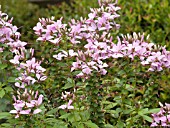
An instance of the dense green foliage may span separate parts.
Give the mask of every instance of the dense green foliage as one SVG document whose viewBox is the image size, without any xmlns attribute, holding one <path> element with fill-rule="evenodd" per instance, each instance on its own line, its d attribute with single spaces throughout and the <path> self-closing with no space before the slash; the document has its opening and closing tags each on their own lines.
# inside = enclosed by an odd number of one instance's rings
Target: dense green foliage
<svg viewBox="0 0 170 128">
<path fill-rule="evenodd" d="M 151 38 L 154 43 L 158 43 L 163 45 L 167 45 L 168 48 L 170 48 L 170 23 L 170 1 L 166 0 L 130 0 L 128 1 L 118 0 L 120 5 L 122 9 L 120 12 L 120 13 L 122 16 L 120 22 L 120 23 L 122 27 L 121 32 L 124 33 L 129 33 L 133 31 L 140 32 L 145 32 L 148 34 L 150 34 Z"/>
</svg>

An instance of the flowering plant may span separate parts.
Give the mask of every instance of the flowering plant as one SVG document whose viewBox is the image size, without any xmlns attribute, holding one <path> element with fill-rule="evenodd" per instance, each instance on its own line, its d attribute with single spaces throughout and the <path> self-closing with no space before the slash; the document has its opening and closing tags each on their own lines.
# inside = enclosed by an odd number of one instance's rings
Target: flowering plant
<svg viewBox="0 0 170 128">
<path fill-rule="evenodd" d="M 152 105 L 150 101 L 159 102 L 155 97 L 159 92 L 159 78 L 164 72 L 170 68 L 170 51 L 167 51 L 165 46 L 159 46 L 149 41 L 149 35 L 145 39 L 145 34 L 138 34 L 128 35 L 130 34 L 115 37 L 114 32 L 119 31 L 120 25 L 115 22 L 119 15 L 117 11 L 121 9 L 111 0 L 98 0 L 99 8 L 91 8 L 87 18 L 80 18 L 80 20 L 73 19 L 67 24 L 62 23 L 64 18 L 55 21 L 54 17 L 48 18 L 40 18 L 38 23 L 33 29 L 36 35 L 38 36 L 37 41 L 40 44 L 41 56 L 35 55 L 42 60 L 38 61 L 34 56 L 34 49 L 26 49 L 27 43 L 20 40 L 20 34 L 17 27 L 12 25 L 12 19 L 8 20 L 8 15 L 0 12 L 0 33 L 1 31 L 0 41 L 2 46 L 0 49 L 1 53 L 7 50 L 11 53 L 11 57 L 9 61 L 18 73 L 13 88 L 13 105 L 14 109 L 9 112 L 15 114 L 15 118 L 19 118 L 19 120 L 25 123 L 10 123 L 13 125 L 29 127 L 65 127 L 89 127 L 93 128 L 102 127 L 110 127 L 114 126 L 121 127 L 126 127 L 147 125 L 152 122 L 151 126 L 157 126 L 154 122 L 158 123 L 157 116 L 153 114 L 153 119 L 147 115 L 160 109 L 152 109 L 157 106 Z M 167 119 L 162 126 L 169 121 Z M 156 72 L 157 77 L 153 76 Z"/>
</svg>

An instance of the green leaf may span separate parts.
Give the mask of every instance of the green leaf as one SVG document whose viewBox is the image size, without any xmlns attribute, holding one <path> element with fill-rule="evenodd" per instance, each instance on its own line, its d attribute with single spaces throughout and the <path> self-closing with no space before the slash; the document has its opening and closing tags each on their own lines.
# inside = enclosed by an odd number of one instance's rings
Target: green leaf
<svg viewBox="0 0 170 128">
<path fill-rule="evenodd" d="M 123 75 L 127 73 L 123 70 L 120 70 L 118 73 L 118 75 L 122 76 Z"/>
<path fill-rule="evenodd" d="M 148 108 L 144 108 L 146 109 L 142 109 L 137 113 L 140 115 L 146 114 L 150 112 L 149 111 Z"/>
<path fill-rule="evenodd" d="M 70 113 L 67 113 L 63 115 L 58 118 L 64 119 L 67 119 L 69 117 Z"/>
<path fill-rule="evenodd" d="M 84 122 L 85 125 L 90 128 L 99 128 L 96 124 L 91 122 L 92 121 L 90 121 Z"/>
<path fill-rule="evenodd" d="M 149 113 L 156 113 L 160 111 L 160 108 L 156 108 L 155 109 L 151 109 L 150 108 Z"/>
<path fill-rule="evenodd" d="M 54 118 L 48 118 L 44 120 L 46 123 L 47 125 L 48 123 L 47 128 L 53 128 L 51 127 L 58 128 L 67 128 L 66 124 L 64 124 L 66 123 L 60 120 L 58 120 Z"/>
<path fill-rule="evenodd" d="M 1 127 L 2 128 L 8 128 L 6 127 L 11 128 L 11 124 L 5 123 L 4 123 L 0 125 Z"/>
<path fill-rule="evenodd" d="M 133 109 L 129 109 L 127 110 L 123 110 L 124 115 L 125 114 L 129 114 L 135 110 Z"/>
<path fill-rule="evenodd" d="M 64 87 L 61 88 L 64 89 L 68 89 L 74 87 L 74 84 L 72 83 L 66 83 Z"/>
<path fill-rule="evenodd" d="M 90 112 L 87 110 L 85 111 L 80 112 L 80 117 L 81 115 L 82 121 L 86 122 L 85 121 L 89 120 L 90 116 Z"/>
<path fill-rule="evenodd" d="M 73 79 L 69 78 L 67 78 L 67 82 L 63 88 L 61 89 L 68 89 L 74 87 L 75 83 Z"/>
<path fill-rule="evenodd" d="M 47 123 L 51 123 L 58 122 L 58 120 L 54 118 L 46 118 L 44 121 Z"/>
<path fill-rule="evenodd" d="M 1 46 L 6 47 L 7 49 L 8 45 L 6 44 L 2 44 L 1 42 Z"/>
<path fill-rule="evenodd" d="M 146 108 L 141 110 L 137 113 L 140 115 L 148 114 L 152 113 L 156 113 L 160 111 L 160 108 L 157 108 L 149 110 L 150 109 Z"/>
<path fill-rule="evenodd" d="M 5 94 L 5 93 L 4 89 L 1 89 L 0 92 L 0 98 L 2 98 Z"/>
<path fill-rule="evenodd" d="M 124 123 L 120 121 L 119 121 L 116 126 L 119 128 L 123 128 L 124 127 Z"/>
<path fill-rule="evenodd" d="M 0 69 L 2 70 L 4 69 L 9 65 L 5 64 L 0 64 Z"/>
<path fill-rule="evenodd" d="M 85 128 L 84 125 L 85 124 L 79 123 L 80 124 L 76 127 L 79 128 Z"/>
<path fill-rule="evenodd" d="M 148 121 L 148 122 L 152 122 L 153 121 L 152 118 L 146 115 L 141 115 L 143 118 L 144 119 Z"/>
<path fill-rule="evenodd" d="M 5 83 L 1 83 L 0 81 L 0 89 L 4 87 L 6 84 Z"/>
<path fill-rule="evenodd" d="M 12 115 L 8 112 L 0 112 L 0 119 L 4 119 L 5 117 L 5 119 L 11 116 Z"/>
<path fill-rule="evenodd" d="M 9 77 L 8 82 L 16 82 L 15 78 L 16 79 L 17 78 L 13 77 Z"/>
<path fill-rule="evenodd" d="M 108 110 L 115 107 L 118 103 L 111 103 L 104 108 Z"/>
<path fill-rule="evenodd" d="M 115 114 L 118 113 L 116 110 L 106 110 L 107 113 Z"/>
<path fill-rule="evenodd" d="M 46 113 L 46 116 L 53 115 L 51 114 L 57 113 L 55 112 L 59 109 L 57 108 L 55 108 L 51 110 Z"/>
<path fill-rule="evenodd" d="M 121 64 L 121 66 L 125 66 L 128 62 L 127 61 L 123 61 Z"/>
<path fill-rule="evenodd" d="M 105 127 L 108 128 L 116 128 L 114 126 L 110 124 L 106 124 Z"/>
<path fill-rule="evenodd" d="M 72 83 L 74 82 L 73 79 L 69 78 L 67 78 L 67 82 Z"/>
<path fill-rule="evenodd" d="M 137 83 L 143 83 L 143 81 L 142 80 L 138 80 Z"/>
<path fill-rule="evenodd" d="M 81 118 L 79 114 L 75 113 L 72 114 L 71 112 L 70 115 L 68 117 L 68 121 L 72 123 L 75 122 L 77 122 L 81 120 Z"/>
<path fill-rule="evenodd" d="M 8 92 L 9 92 L 13 91 L 12 87 L 8 87 L 10 86 L 6 87 L 5 86 L 5 91 Z"/>
<path fill-rule="evenodd" d="M 62 124 L 55 124 L 53 128 L 68 128 L 67 125 L 62 125 L 64 124 L 60 125 Z M 50 126 L 49 128 L 51 128 Z"/>
</svg>

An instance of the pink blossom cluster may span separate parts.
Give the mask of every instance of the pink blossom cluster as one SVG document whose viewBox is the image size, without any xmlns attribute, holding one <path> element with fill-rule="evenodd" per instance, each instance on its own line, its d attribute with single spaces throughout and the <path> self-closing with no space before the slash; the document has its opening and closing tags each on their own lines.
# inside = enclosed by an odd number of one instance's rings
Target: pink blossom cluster
<svg viewBox="0 0 170 128">
<path fill-rule="evenodd" d="M 14 117 L 18 118 L 20 115 L 25 114 L 29 115 L 36 114 L 42 111 L 38 108 L 42 103 L 43 95 L 40 94 L 38 98 L 38 92 L 37 90 L 35 96 L 32 95 L 34 95 L 34 91 L 32 91 L 31 86 L 31 85 L 33 86 L 36 82 L 38 83 L 45 80 L 47 77 L 44 75 L 45 69 L 40 66 L 41 62 L 35 61 L 37 60 L 33 57 L 34 51 L 33 49 L 30 49 L 30 51 L 24 51 L 29 53 L 26 54 L 31 54 L 31 59 L 26 61 L 27 62 L 21 61 L 24 57 L 25 59 L 25 53 L 22 53 L 22 55 L 15 55 L 15 57 L 9 61 L 12 63 L 13 63 L 20 72 L 20 76 L 17 78 L 16 79 L 15 85 L 18 89 L 18 93 L 19 92 L 17 97 L 18 99 L 16 100 L 15 96 L 13 96 L 14 98 L 15 103 L 13 104 L 15 109 L 16 110 L 12 110 L 9 112 L 17 115 Z M 28 93 L 27 88 L 29 88 L 29 92 Z"/>
<path fill-rule="evenodd" d="M 162 47 L 158 46 L 152 43 L 145 42 L 144 39 L 144 34 L 142 35 L 134 33 L 133 36 L 127 35 L 128 36 L 123 36 L 123 40 L 121 42 L 119 38 L 118 41 L 118 43 L 115 47 L 113 43 L 113 51 L 112 56 L 114 59 L 115 52 L 116 50 L 116 55 L 118 52 L 119 57 L 128 57 L 132 59 L 133 61 L 134 57 L 136 57 L 140 58 L 141 64 L 145 66 L 148 65 L 151 67 L 147 70 L 150 71 L 160 71 L 164 69 L 162 68 L 170 68 L 170 51 L 167 51 L 165 47 L 166 46 Z"/>
<path fill-rule="evenodd" d="M 35 34 L 36 34 L 40 37 L 36 40 L 43 41 L 48 41 L 54 44 L 58 44 L 61 40 L 63 34 L 61 33 L 65 32 L 66 26 L 66 24 L 62 24 L 62 18 L 60 18 L 60 20 L 55 21 L 57 22 L 53 21 L 54 19 L 54 17 L 51 18 L 45 18 L 47 19 L 43 18 L 38 20 L 41 21 L 36 24 L 38 25 L 33 28 L 34 32 L 35 30 Z"/>
<path fill-rule="evenodd" d="M 89 45 L 91 45 L 92 42 L 99 41 L 95 43 L 105 43 L 104 41 L 105 37 L 114 27 L 118 29 L 120 26 L 121 25 L 117 24 L 116 23 L 114 20 L 120 16 L 115 12 L 117 11 L 121 8 L 114 5 L 116 4 L 111 3 L 107 3 L 107 4 L 102 3 L 100 7 L 101 8 L 94 8 L 89 9 L 92 11 L 88 14 L 88 18 L 86 19 L 81 18 L 80 21 L 75 21 L 73 18 L 69 24 L 70 28 L 68 34 L 68 35 L 70 38 L 71 43 L 75 44 L 83 42 L 82 41 L 82 39 L 86 40 Z"/>
<path fill-rule="evenodd" d="M 114 28 L 118 29 L 119 25 L 114 21 L 114 19 L 120 16 L 115 12 L 121 8 L 116 6 L 115 7 L 115 3 L 108 2 L 100 2 L 101 6 L 98 8 L 91 9 L 91 11 L 89 14 L 87 19 L 85 19 L 81 18 L 79 21 L 75 21 L 73 18 L 69 24 L 69 28 L 64 30 L 68 30 L 64 33 L 73 45 L 74 47 L 77 43 L 81 45 L 85 43 L 84 47 L 82 50 L 78 50 L 74 52 L 71 48 L 67 54 L 66 50 L 61 52 L 57 55 L 52 56 L 60 61 L 63 57 L 73 56 L 76 56 L 77 61 L 73 63 L 71 70 L 72 71 L 79 69 L 82 71 L 77 75 L 77 77 L 81 77 L 88 78 L 88 77 L 92 72 L 94 70 L 104 75 L 108 72 L 103 68 L 108 67 L 108 65 L 102 61 L 108 58 L 109 58 L 108 53 L 112 43 L 112 38 L 110 35 L 110 31 Z M 35 28 L 34 26 L 35 33 L 39 36 L 38 40 L 42 37 L 38 34 L 39 30 L 39 28 L 37 31 L 38 24 L 40 25 L 41 19 L 40 21 Z M 46 29 L 50 30 L 42 25 L 38 27 L 40 28 L 44 28 L 44 32 Z M 52 33 L 52 37 L 56 38 L 55 33 Z M 56 40 L 60 40 L 60 37 L 56 39 Z M 70 51 L 71 49 L 72 51 L 71 53 Z M 62 25 L 65 26 L 67 25 Z M 89 60 L 88 62 L 86 61 Z"/>
<path fill-rule="evenodd" d="M 108 52 L 112 43 L 112 36 L 111 38 L 110 33 L 113 29 L 114 28 L 119 29 L 119 24 L 116 24 L 115 19 L 119 17 L 117 13 L 117 11 L 121 8 L 116 6 L 115 7 L 115 3 L 108 2 L 100 2 L 99 0 L 100 6 L 99 8 L 91 8 L 90 11 L 92 11 L 88 14 L 88 18 L 86 19 L 81 18 L 80 21 L 76 21 L 73 19 L 69 24 L 70 28 L 68 33 L 68 37 L 70 38 L 71 43 L 76 44 L 85 42 L 84 46 L 84 50 L 81 50 L 77 51 L 78 57 L 76 58 L 77 62 L 73 62 L 72 66 L 71 71 L 78 69 L 82 70 L 81 71 L 77 76 L 77 77 L 81 77 L 88 78 L 88 76 L 93 73 L 91 72 L 94 70 L 103 75 L 104 75 L 108 72 L 104 69 L 109 66 L 102 60 L 109 58 Z"/>
<path fill-rule="evenodd" d="M 74 109 L 74 106 L 70 104 L 72 104 L 75 97 L 74 93 L 69 92 L 65 91 L 64 94 L 62 91 L 62 94 L 61 99 L 62 99 L 67 102 L 69 102 L 58 107 L 60 109 L 67 110 Z M 75 93 L 75 90 L 74 91 Z"/>
<path fill-rule="evenodd" d="M 47 78 L 44 74 L 44 72 L 47 70 L 45 69 L 40 66 L 41 62 L 36 61 L 36 60 L 34 57 L 32 58 L 31 59 L 26 61 L 25 63 L 23 62 L 19 63 L 19 60 L 16 59 L 15 61 L 15 58 L 9 61 L 12 62 L 10 63 L 17 64 L 14 62 L 18 62 L 17 69 L 21 72 L 22 72 L 18 78 L 16 78 L 17 82 L 15 84 L 16 87 L 21 88 L 25 88 L 27 86 L 32 85 L 36 82 L 40 82 L 45 80 Z"/>
<path fill-rule="evenodd" d="M 15 85 L 18 89 L 18 93 L 17 97 L 18 99 L 14 96 L 13 95 L 15 103 L 13 104 L 15 109 L 16 110 L 11 110 L 10 113 L 14 113 L 16 114 L 16 118 L 18 118 L 20 114 L 31 114 L 32 109 L 34 110 L 32 114 L 36 114 L 42 111 L 37 107 L 42 103 L 42 99 L 44 97 L 40 94 L 38 98 L 38 90 L 36 93 L 34 98 L 33 96 L 33 92 L 30 86 L 29 89 L 29 93 L 27 90 L 28 86 L 32 85 L 36 82 L 44 81 L 47 77 L 44 75 L 45 69 L 40 66 L 41 62 L 35 61 L 37 60 L 33 57 L 34 51 L 34 49 L 26 50 L 25 47 L 27 43 L 20 40 L 20 36 L 21 34 L 17 31 L 18 29 L 17 27 L 12 25 L 12 19 L 8 21 L 8 15 L 0 11 L 0 43 L 5 44 L 9 47 L 11 53 L 12 52 L 14 56 L 14 58 L 10 60 L 9 60 L 16 68 L 20 73 L 20 75 L 16 80 Z M 28 55 L 29 54 L 31 58 L 32 59 L 27 60 L 26 55 L 27 54 Z M 2 52 L 6 49 L 3 46 L 1 49 L 0 47 L 0 52 Z M 26 96 L 28 97 L 26 98 L 22 98 Z"/>
<path fill-rule="evenodd" d="M 18 93 L 17 97 L 13 96 L 13 98 L 15 102 L 13 105 L 14 105 L 15 110 L 11 110 L 10 113 L 16 114 L 15 118 L 17 118 L 21 115 L 27 115 L 36 114 L 42 111 L 41 109 L 37 108 L 38 107 L 42 104 L 43 99 L 43 95 L 40 94 L 38 97 L 38 92 L 37 90 L 34 96 L 34 91 L 30 91 L 28 92 L 26 88 L 23 94 L 21 94 L 18 90 L 17 94 Z"/>
<path fill-rule="evenodd" d="M 114 59 L 118 58 L 127 57 L 132 59 L 133 61 L 136 56 L 140 59 L 142 65 L 145 66 L 150 66 L 148 70 L 149 71 L 162 71 L 164 67 L 165 68 L 170 68 L 170 51 L 167 51 L 165 46 L 163 47 L 158 46 L 153 43 L 149 43 L 145 41 L 144 40 L 144 35 L 133 33 L 133 37 L 128 34 L 127 36 L 122 36 L 122 41 L 118 36 L 118 43 L 116 44 L 111 41 L 105 40 L 105 43 L 93 42 L 89 43 L 84 46 L 85 50 L 85 52 L 79 51 L 77 53 L 78 57 L 76 58 L 77 62 L 73 62 L 71 70 L 72 71 L 76 69 L 80 69 L 83 71 L 76 76 L 78 77 L 82 77 L 86 76 L 86 78 L 92 73 L 93 69 L 97 70 L 98 71 L 104 76 L 107 72 L 104 68 L 108 67 L 107 63 L 103 63 L 102 59 L 103 60 L 110 58 L 114 58 Z M 87 62 L 87 56 L 92 58 L 90 62 Z M 98 48 L 103 48 L 102 50 L 96 49 Z M 92 52 L 90 51 L 95 50 Z M 110 44 L 110 45 L 107 44 L 111 43 Z"/>
<path fill-rule="evenodd" d="M 153 121 L 151 125 L 151 127 L 163 126 L 164 127 L 170 127 L 170 104 L 166 103 L 165 102 L 165 106 L 161 103 L 159 103 L 161 107 L 159 112 L 157 113 L 152 114 Z"/>
<path fill-rule="evenodd" d="M 6 44 L 11 47 L 11 52 L 17 52 L 17 50 L 21 49 L 25 49 L 25 47 L 24 46 L 28 43 L 20 41 L 19 39 L 21 34 L 18 31 L 17 33 L 18 28 L 17 27 L 12 25 L 12 21 L 13 19 L 8 20 L 8 15 L 4 13 L 3 14 L 0 10 L 0 41 L 2 44 Z M 3 52 L 3 49 L 5 48 L 1 47 L 0 50 L 0 52 Z"/>
<path fill-rule="evenodd" d="M 114 59 L 118 58 L 127 57 L 131 58 L 133 61 L 135 57 L 140 58 L 141 64 L 145 66 L 148 65 L 151 67 L 147 71 L 160 71 L 164 68 L 170 68 L 170 52 L 165 49 L 167 48 L 154 45 L 156 44 L 146 42 L 144 39 L 144 35 L 134 33 L 133 36 L 129 35 L 120 37 L 117 38 L 117 43 L 113 43 L 111 33 L 113 30 L 113 28 L 119 29 L 120 25 L 115 22 L 115 19 L 119 17 L 117 11 L 121 8 L 116 6 L 116 3 L 112 3 L 111 1 L 99 1 L 100 8 L 91 8 L 87 18 L 80 18 L 80 20 L 76 20 L 72 19 L 68 26 L 70 27 L 65 30 L 65 34 L 70 41 L 73 46 L 73 48 L 67 51 L 64 50 L 56 55 L 52 56 L 58 60 L 67 57 L 76 57 L 76 61 L 72 63 L 71 71 L 80 70 L 80 73 L 76 75 L 78 78 L 82 77 L 87 79 L 91 75 L 93 71 L 95 71 L 103 75 L 105 75 L 108 71 L 104 68 L 108 68 L 108 64 L 104 61 L 109 58 L 114 58 Z M 51 36 L 58 41 L 61 40 L 61 36 L 59 37 L 54 36 L 60 32 L 60 36 L 62 33 L 59 31 L 56 33 L 51 32 Z M 41 19 L 39 23 L 39 28 L 44 28 L 43 32 L 44 31 L 49 30 L 47 31 L 53 31 L 53 29 L 51 30 L 46 26 L 40 25 Z M 76 49 L 77 51 L 72 50 L 76 48 L 78 44 L 80 49 Z M 35 33 L 37 34 L 39 30 L 35 29 Z M 61 22 L 58 24 L 65 27 L 67 25 L 61 25 Z M 45 21 L 47 22 L 43 24 L 47 24 L 49 22 Z M 54 21 L 50 21 L 54 23 Z M 37 39 L 41 38 L 41 36 Z"/>
</svg>

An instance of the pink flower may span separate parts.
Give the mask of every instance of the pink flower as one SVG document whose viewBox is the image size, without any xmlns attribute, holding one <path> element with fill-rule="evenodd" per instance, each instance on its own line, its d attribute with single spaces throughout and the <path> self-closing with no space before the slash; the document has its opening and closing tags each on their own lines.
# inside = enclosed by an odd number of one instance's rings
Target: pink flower
<svg viewBox="0 0 170 128">
<path fill-rule="evenodd" d="M 20 56 L 16 55 L 15 55 L 13 59 L 9 60 L 11 63 L 15 64 L 19 64 L 20 62 L 19 63 Z"/>
<path fill-rule="evenodd" d="M 38 100 L 31 100 L 30 103 L 36 106 L 40 106 L 42 103 L 43 99 L 43 95 L 39 95 L 39 96 Z"/>
<path fill-rule="evenodd" d="M 74 109 L 74 106 L 71 106 L 71 105 L 73 101 L 71 100 L 69 100 L 68 104 L 62 105 L 57 108 L 62 109 Z"/>
<path fill-rule="evenodd" d="M 88 75 L 91 74 L 92 70 L 88 67 L 86 67 L 82 69 L 82 72 Z"/>
<path fill-rule="evenodd" d="M 21 83 L 17 82 L 15 84 L 16 87 L 21 88 L 25 88 L 25 87 L 24 83 L 20 84 Z"/>
<path fill-rule="evenodd" d="M 77 56 L 79 55 L 75 52 L 73 51 L 75 50 L 70 49 L 69 52 L 69 56 L 74 57 L 72 56 Z"/>
<path fill-rule="evenodd" d="M 35 32 L 35 34 L 40 35 L 41 35 L 41 34 L 43 30 L 42 24 L 39 22 L 38 21 L 37 26 L 36 25 L 33 29 Z"/>
<path fill-rule="evenodd" d="M 77 57 L 77 62 L 74 62 L 72 63 L 71 72 L 76 69 L 80 68 L 82 63 Z"/>
<path fill-rule="evenodd" d="M 15 110 L 11 110 L 10 113 L 12 114 L 16 114 L 15 118 L 17 118 L 21 115 L 23 114 L 24 115 L 30 114 L 31 110 L 32 109 L 22 110 L 22 107 L 18 107 L 14 106 Z"/>
</svg>

